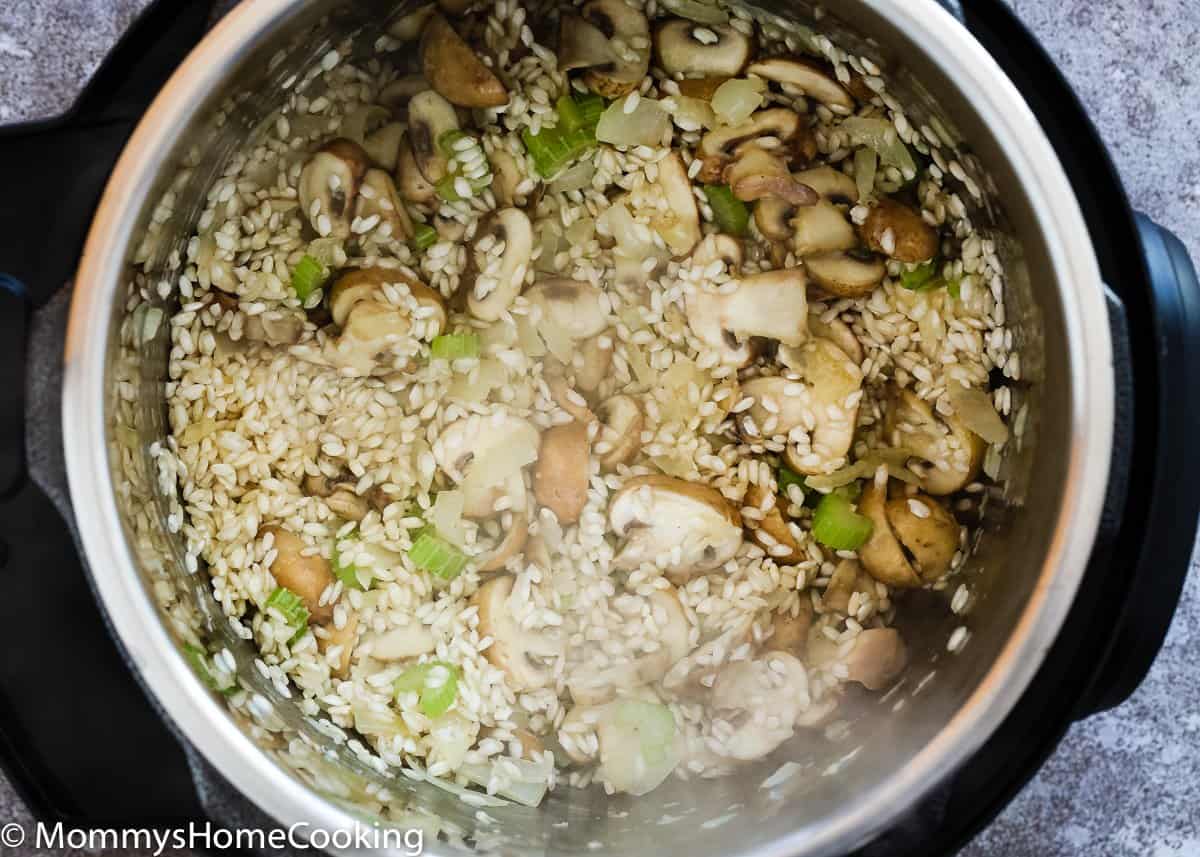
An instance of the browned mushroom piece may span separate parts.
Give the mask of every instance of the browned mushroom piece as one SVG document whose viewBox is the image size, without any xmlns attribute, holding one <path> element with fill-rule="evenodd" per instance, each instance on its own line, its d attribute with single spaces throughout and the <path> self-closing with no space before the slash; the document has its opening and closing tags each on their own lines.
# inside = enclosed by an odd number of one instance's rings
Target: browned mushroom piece
<svg viewBox="0 0 1200 857">
<path fill-rule="evenodd" d="M 774 499 L 774 493 L 763 486 L 756 483 L 748 486 L 744 500 L 743 506 L 761 510 L 765 502 L 771 502 L 761 519 L 751 518 L 748 513 L 743 516 L 743 521 L 750 530 L 754 531 L 755 538 L 776 562 L 782 564 L 790 564 L 798 562 L 806 556 L 805 552 L 783 516 L 778 501 Z"/>
<path fill-rule="evenodd" d="M 858 228 L 858 235 L 869 249 L 903 262 L 912 263 L 926 262 L 934 258 L 940 249 L 937 231 L 925 221 L 919 212 L 912 208 L 889 198 L 879 198 L 871 208 L 865 220 Z"/>
<path fill-rule="evenodd" d="M 736 198 L 745 201 L 759 200 L 768 197 L 777 198 L 791 206 L 801 206 L 814 205 L 819 198 L 813 189 L 794 178 L 783 159 L 753 143 L 745 143 L 737 149 L 734 160 L 725 168 L 722 177 Z"/>
<path fill-rule="evenodd" d="M 724 171 L 739 147 L 747 142 L 763 137 L 771 137 L 786 147 L 797 135 L 801 122 L 799 115 L 790 109 L 782 108 L 770 108 L 756 111 L 744 122 L 731 126 L 720 126 L 708 132 L 702 139 L 698 154 L 702 161 L 702 166 L 696 178 L 700 182 L 719 182 Z"/>
<path fill-rule="evenodd" d="M 773 58 L 754 63 L 747 68 L 747 73 L 800 90 L 806 95 L 821 102 L 834 111 L 845 114 L 850 113 L 855 107 L 854 99 L 826 66 L 806 59 Z"/>
<path fill-rule="evenodd" d="M 813 282 L 825 292 L 836 297 L 853 298 L 868 295 L 881 283 L 886 273 L 886 266 L 880 257 L 870 254 L 851 250 L 820 253 L 806 257 L 804 261 L 805 269 Z"/>
<path fill-rule="evenodd" d="M 453 104 L 439 93 L 431 89 L 414 95 L 409 102 L 408 131 L 406 139 L 412 154 L 413 161 L 421 177 L 430 185 L 434 185 L 447 176 L 448 160 L 437 141 L 447 132 L 459 129 L 459 120 Z M 399 154 L 399 162 L 403 169 L 406 154 L 403 145 Z M 402 173 L 402 182 L 408 178 Z"/>
<path fill-rule="evenodd" d="M 654 216 L 652 226 L 661 236 L 675 257 L 689 254 L 702 237 L 699 214 L 691 183 L 679 154 L 672 152 L 657 163 L 658 173 L 657 184 L 666 199 L 666 210 L 660 209 Z"/>
<path fill-rule="evenodd" d="M 887 501 L 885 510 L 893 532 L 911 558 L 912 565 L 924 581 L 934 581 L 949 571 L 954 557 L 959 548 L 959 524 L 943 504 L 928 495 L 915 494 L 910 496 L 896 496 Z"/>
<path fill-rule="evenodd" d="M 302 169 L 297 190 L 302 213 L 319 235 L 343 238 L 348 237 L 359 188 L 369 165 L 369 157 L 360 145 L 350 140 L 339 138 L 328 142 L 310 157 Z"/>
<path fill-rule="evenodd" d="M 337 660 L 330 670 L 336 678 L 345 678 L 348 673 L 351 660 L 358 637 L 358 629 L 359 621 L 356 613 L 351 613 L 340 629 L 332 620 L 314 629 L 313 633 L 317 641 L 318 649 L 322 655 L 331 656 L 333 648 L 338 647 Z"/>
<path fill-rule="evenodd" d="M 963 424 L 957 415 L 943 416 L 934 412 L 930 405 L 911 390 L 894 388 L 885 407 L 885 431 L 893 446 L 909 450 L 924 462 L 916 468 L 921 471 L 921 488 L 929 494 L 943 496 L 961 490 L 975 478 L 981 466 L 986 446 L 983 440 Z"/>
<path fill-rule="evenodd" d="M 354 489 L 353 478 L 349 476 L 341 479 L 332 479 L 322 474 L 306 475 L 302 482 L 302 488 L 307 495 L 323 498 L 327 506 L 334 515 L 345 520 L 360 521 L 366 516 L 371 507 L 368 499 L 357 494 Z"/>
<path fill-rule="evenodd" d="M 538 459 L 533 472 L 533 494 L 541 505 L 553 512 L 560 524 L 571 524 L 577 521 L 587 501 L 589 473 L 590 449 L 587 423 L 573 421 L 569 423 L 551 427 L 542 433 Z"/>
<path fill-rule="evenodd" d="M 753 39 L 731 26 L 722 24 L 702 25 L 684 19 L 672 18 L 659 25 L 654 32 L 654 45 L 661 67 L 671 75 L 698 76 L 736 76 L 743 70 L 753 50 Z"/>
<path fill-rule="evenodd" d="M 767 271 L 742 278 L 732 292 L 715 292 L 697 288 L 685 296 L 685 308 L 689 327 L 698 338 L 719 353 L 724 364 L 743 366 L 753 360 L 757 353 L 756 338 L 775 340 L 790 345 L 800 345 L 808 338 L 807 315 L 806 279 L 802 268 L 790 268 Z"/>
<path fill-rule="evenodd" d="M 719 87 L 729 80 L 731 76 L 707 76 L 701 77 L 687 78 L 677 82 L 681 95 L 706 101 L 710 101 Z"/>
<path fill-rule="evenodd" d="M 588 67 L 583 76 L 584 83 L 595 93 L 609 99 L 623 97 L 640 86 L 648 71 L 650 59 L 650 37 L 649 26 L 644 13 L 623 0 L 590 0 L 579 9 L 583 19 L 601 32 L 608 41 L 612 59 L 608 62 Z"/>
<path fill-rule="evenodd" d="M 795 612 L 777 612 L 772 615 L 772 634 L 766 641 L 765 647 L 770 650 L 780 650 L 787 651 L 799 658 L 804 657 L 813 619 L 813 608 L 811 600 L 807 598 L 805 593 L 801 593 L 801 598 Z"/>
<path fill-rule="evenodd" d="M 922 582 L 892 529 L 887 513 L 887 488 L 872 481 L 866 485 L 858 503 L 858 511 L 872 521 L 872 530 L 868 539 L 859 549 L 858 553 L 861 563 L 874 579 L 896 588 L 919 588 Z"/>
<path fill-rule="evenodd" d="M 586 399 L 564 378 L 558 374 L 552 374 L 545 379 L 552 400 L 575 420 L 579 421 L 585 424 L 597 418 L 589 408 Z"/>
<path fill-rule="evenodd" d="M 848 680 L 858 682 L 869 690 L 880 691 L 887 689 L 904 671 L 908 664 L 908 650 L 899 632 L 893 628 L 870 628 L 859 633 L 855 639 L 854 646 L 844 660 Z"/>
<path fill-rule="evenodd" d="M 504 85 L 441 14 L 435 14 L 426 22 L 421 39 L 421 57 L 424 76 L 435 91 L 453 104 L 469 108 L 499 107 L 508 103 L 509 97 Z"/>
<path fill-rule="evenodd" d="M 856 592 L 873 592 L 875 583 L 857 559 L 842 559 L 838 563 L 823 593 L 822 602 L 826 609 L 842 614 L 848 613 L 851 599 Z"/>
<path fill-rule="evenodd" d="M 310 621 L 323 624 L 332 618 L 333 603 L 321 604 L 321 597 L 327 587 L 334 583 L 335 577 L 328 561 L 300 537 L 279 525 L 267 525 L 260 530 L 260 537 L 270 534 L 272 538 L 271 548 L 276 554 L 268 569 L 278 585 L 289 590 L 301 599 L 309 614 Z"/>
</svg>

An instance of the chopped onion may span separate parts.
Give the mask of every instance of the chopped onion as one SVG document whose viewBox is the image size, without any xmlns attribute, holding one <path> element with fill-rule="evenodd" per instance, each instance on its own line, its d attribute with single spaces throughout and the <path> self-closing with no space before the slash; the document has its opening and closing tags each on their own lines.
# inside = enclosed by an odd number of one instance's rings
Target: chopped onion
<svg viewBox="0 0 1200 857">
<path fill-rule="evenodd" d="M 704 24 L 714 25 L 727 23 L 730 15 L 714 3 L 702 2 L 702 0 L 663 0 L 662 6 L 680 17 Z"/>
<path fill-rule="evenodd" d="M 588 188 L 596 171 L 595 163 L 589 158 L 585 158 L 564 171 L 548 185 L 549 192 L 566 192 Z"/>
<path fill-rule="evenodd" d="M 952 382 L 947 389 L 947 396 L 956 413 L 966 427 L 990 444 L 1004 444 L 1008 439 L 1009 431 L 994 407 L 991 397 L 985 392 L 976 388 L 970 388 Z"/>
<path fill-rule="evenodd" d="M 474 740 L 476 728 L 469 720 L 454 712 L 449 712 L 437 718 L 431 725 L 428 740 L 431 760 L 445 762 L 453 769 L 459 767 Z"/>
<path fill-rule="evenodd" d="M 490 359 L 484 359 L 470 371 L 464 374 L 457 374 L 448 390 L 449 397 L 471 402 L 483 402 L 491 391 L 503 385 L 507 380 L 507 373 L 501 361 Z"/>
<path fill-rule="evenodd" d="M 887 120 L 879 117 L 864 117 L 852 116 L 842 122 L 840 129 L 848 134 L 852 145 L 869 147 L 877 152 L 883 165 L 898 168 L 907 180 L 916 174 L 916 165 L 906 146 L 900 138 L 893 124 Z"/>
<path fill-rule="evenodd" d="M 612 702 L 599 722 L 598 732 L 601 748 L 601 761 L 597 775 L 616 790 L 637 796 L 648 793 L 664 781 L 674 769 L 679 760 L 678 730 L 671 710 L 663 704 L 633 699 Z"/>
<path fill-rule="evenodd" d="M 391 738 L 397 736 L 403 736 L 408 737 L 410 733 L 400 716 L 390 708 L 378 709 L 372 706 L 367 700 L 359 698 L 352 703 L 351 708 L 354 720 L 354 728 L 364 735 L 383 738 Z"/>
<path fill-rule="evenodd" d="M 387 122 L 391 116 L 390 111 L 380 105 L 363 105 L 351 112 L 343 119 L 339 135 L 362 145 L 365 141 L 367 136 Z"/>
<path fill-rule="evenodd" d="M 711 102 L 712 109 L 718 121 L 728 125 L 736 125 L 748 119 L 750 115 L 762 105 L 764 99 L 762 93 L 764 86 L 763 81 L 735 78 L 722 83 L 714 93 Z"/>
<path fill-rule="evenodd" d="M 711 104 L 706 100 L 678 94 L 671 99 L 673 103 L 672 117 L 676 124 L 686 131 L 694 131 L 703 128 L 714 128 L 718 123 Z"/>
<path fill-rule="evenodd" d="M 807 487 L 823 493 L 827 493 L 861 479 L 871 479 L 881 464 L 885 466 L 890 476 L 910 484 L 919 484 L 919 478 L 905 466 L 914 455 L 910 450 L 899 448 L 884 448 L 870 451 L 866 456 L 853 463 L 828 474 L 810 475 L 804 480 Z"/>
<path fill-rule="evenodd" d="M 522 759 L 515 759 L 504 757 L 504 767 L 515 766 L 519 772 L 517 778 L 508 781 L 508 784 L 497 790 L 497 794 L 526 806 L 535 807 L 540 804 L 547 790 L 547 785 L 552 768 L 552 762 L 548 759 L 538 762 Z M 493 775 L 493 765 L 485 764 L 464 764 L 457 771 L 469 781 L 486 789 Z"/>
<path fill-rule="evenodd" d="M 475 507 L 485 500 L 493 487 L 507 483 L 510 478 L 515 476 L 519 479 L 520 470 L 538 458 L 538 435 L 536 431 L 511 432 L 505 443 L 496 443 L 483 449 L 468 465 L 468 472 L 461 485 L 465 505 Z"/>
<path fill-rule="evenodd" d="M 575 221 L 566 231 L 565 236 L 571 246 L 579 246 L 584 245 L 591 241 L 595 236 L 595 220 L 589 217 L 585 216 Z"/>
<path fill-rule="evenodd" d="M 855 179 L 858 190 L 860 204 L 865 204 L 873 196 L 874 186 L 878 163 L 878 155 L 874 150 L 868 147 L 862 147 L 857 150 L 854 157 Z"/>
<path fill-rule="evenodd" d="M 662 146 L 671 133 L 671 124 L 669 116 L 656 101 L 646 98 L 640 98 L 632 112 L 625 112 L 626 99 L 622 98 L 613 102 L 602 114 L 596 129 L 596 136 L 599 141 L 615 145 L 633 146 L 642 145 L 657 147 Z"/>
<path fill-rule="evenodd" d="M 462 518 L 464 506 L 464 496 L 460 490 L 446 490 L 438 492 L 433 505 L 424 518 L 446 540 L 459 547 L 465 545 L 465 536 L 462 525 Z"/>
</svg>

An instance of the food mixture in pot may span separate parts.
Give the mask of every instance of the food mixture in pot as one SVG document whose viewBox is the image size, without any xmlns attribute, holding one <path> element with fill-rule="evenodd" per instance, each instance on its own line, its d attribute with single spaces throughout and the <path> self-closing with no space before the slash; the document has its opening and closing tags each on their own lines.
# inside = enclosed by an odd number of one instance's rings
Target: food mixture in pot
<svg viewBox="0 0 1200 857">
<path fill-rule="evenodd" d="M 260 650 L 259 670 L 331 736 L 380 769 L 414 771 L 471 799 L 481 791 L 536 806 L 548 789 L 599 783 L 608 791 L 644 795 L 669 777 L 710 778 L 771 754 L 793 735 L 813 742 L 837 731 L 848 708 L 896 685 L 910 660 L 901 628 L 911 589 L 938 589 L 956 614 L 973 601 L 959 574 L 1004 444 L 1018 359 L 1004 325 L 1003 277 L 992 241 L 975 231 L 967 213 L 981 192 L 956 159 L 952 136 L 937 122 L 917 127 L 885 89 L 886 72 L 811 31 L 698 0 L 588 0 L 580 6 L 443 1 L 382 24 L 370 51 L 334 48 L 286 86 L 290 95 L 218 177 L 182 260 L 181 305 L 170 321 L 169 442 L 153 449 L 161 476 L 181 497 L 168 523 L 186 539 L 188 568 L 205 576 L 234 629 Z M 215 690 L 239 695 L 230 653 L 187 647 L 196 667 Z"/>
</svg>

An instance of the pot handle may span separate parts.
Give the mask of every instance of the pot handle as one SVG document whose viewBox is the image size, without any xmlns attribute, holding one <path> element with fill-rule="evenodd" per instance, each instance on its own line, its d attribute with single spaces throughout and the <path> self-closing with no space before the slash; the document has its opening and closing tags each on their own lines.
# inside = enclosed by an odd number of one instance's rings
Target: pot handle
<svg viewBox="0 0 1200 857">
<path fill-rule="evenodd" d="M 1140 549 L 1134 569 L 1113 569 L 1116 574 L 1129 574 L 1130 582 L 1118 623 L 1108 636 L 1108 647 L 1076 712 L 1080 718 L 1112 708 L 1126 700 L 1143 681 L 1164 641 L 1190 568 L 1200 507 L 1200 465 L 1192 444 L 1200 427 L 1200 289 L 1196 269 L 1180 239 L 1142 213 L 1135 214 L 1152 293 L 1155 362 L 1153 368 L 1152 388 L 1147 394 L 1140 379 L 1138 402 L 1156 408 L 1156 432 L 1136 438 L 1140 460 L 1154 465 L 1149 491 L 1138 497 L 1117 491 L 1129 517 L 1140 513 L 1145 523 L 1137 537 Z M 1130 432 L 1132 397 L 1118 396 L 1118 412 L 1123 404 L 1127 413 L 1118 413 L 1117 437 Z M 1111 520 L 1106 502 L 1105 524 L 1120 524 Z"/>
</svg>

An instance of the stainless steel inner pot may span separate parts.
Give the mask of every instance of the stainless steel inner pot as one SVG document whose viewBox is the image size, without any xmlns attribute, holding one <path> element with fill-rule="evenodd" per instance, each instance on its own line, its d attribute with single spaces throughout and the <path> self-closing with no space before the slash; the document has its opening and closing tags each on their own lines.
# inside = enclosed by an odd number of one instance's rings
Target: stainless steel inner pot
<svg viewBox="0 0 1200 857">
<path fill-rule="evenodd" d="M 659 849 L 695 855 L 820 855 L 849 850 L 877 833 L 977 749 L 1017 701 L 1058 630 L 1090 553 L 1106 484 L 1113 412 L 1111 353 L 1100 275 L 1079 208 L 1057 158 L 1023 99 L 982 47 L 933 0 L 846 0 L 823 14 L 806 2 L 763 3 L 764 19 L 803 40 L 808 26 L 884 67 L 890 88 L 914 123 L 936 118 L 960 147 L 960 161 L 988 196 L 972 217 L 999 245 L 1009 281 L 1006 303 L 1023 360 L 1025 438 L 1002 462 L 1008 488 L 992 502 L 979 549 L 968 568 L 979 600 L 965 620 L 947 609 L 950 593 L 917 592 L 898 620 L 915 656 L 901 686 L 850 711 L 851 727 L 841 741 L 800 734 L 770 759 L 723 780 L 669 781 L 647 798 L 607 797 L 599 790 L 557 789 L 540 808 L 470 806 L 432 784 L 366 765 L 352 749 L 329 738 L 253 668 L 254 648 L 234 636 L 213 601 L 204 570 L 190 575 L 184 565 L 173 479 L 158 474 L 149 450 L 163 439 L 167 328 L 181 252 L 202 210 L 207 189 L 305 70 L 344 38 L 368 48 L 390 15 L 407 9 L 388 4 L 326 0 L 255 0 L 232 11 L 190 56 L 153 104 L 120 159 L 99 207 L 78 273 L 66 352 L 64 435 L 73 504 L 95 585 L 112 624 L 141 677 L 183 734 L 235 785 L 281 823 L 333 829 L 374 821 L 443 831 L 426 842 L 431 854 L 475 849 L 527 854 L 623 853 Z M 188 639 L 230 648 L 247 694 L 236 708 L 204 688 L 180 650 Z M 962 623 L 972 635 L 960 655 L 947 654 L 947 636 Z M 787 760 L 801 765 L 791 777 L 767 779 Z"/>
</svg>

